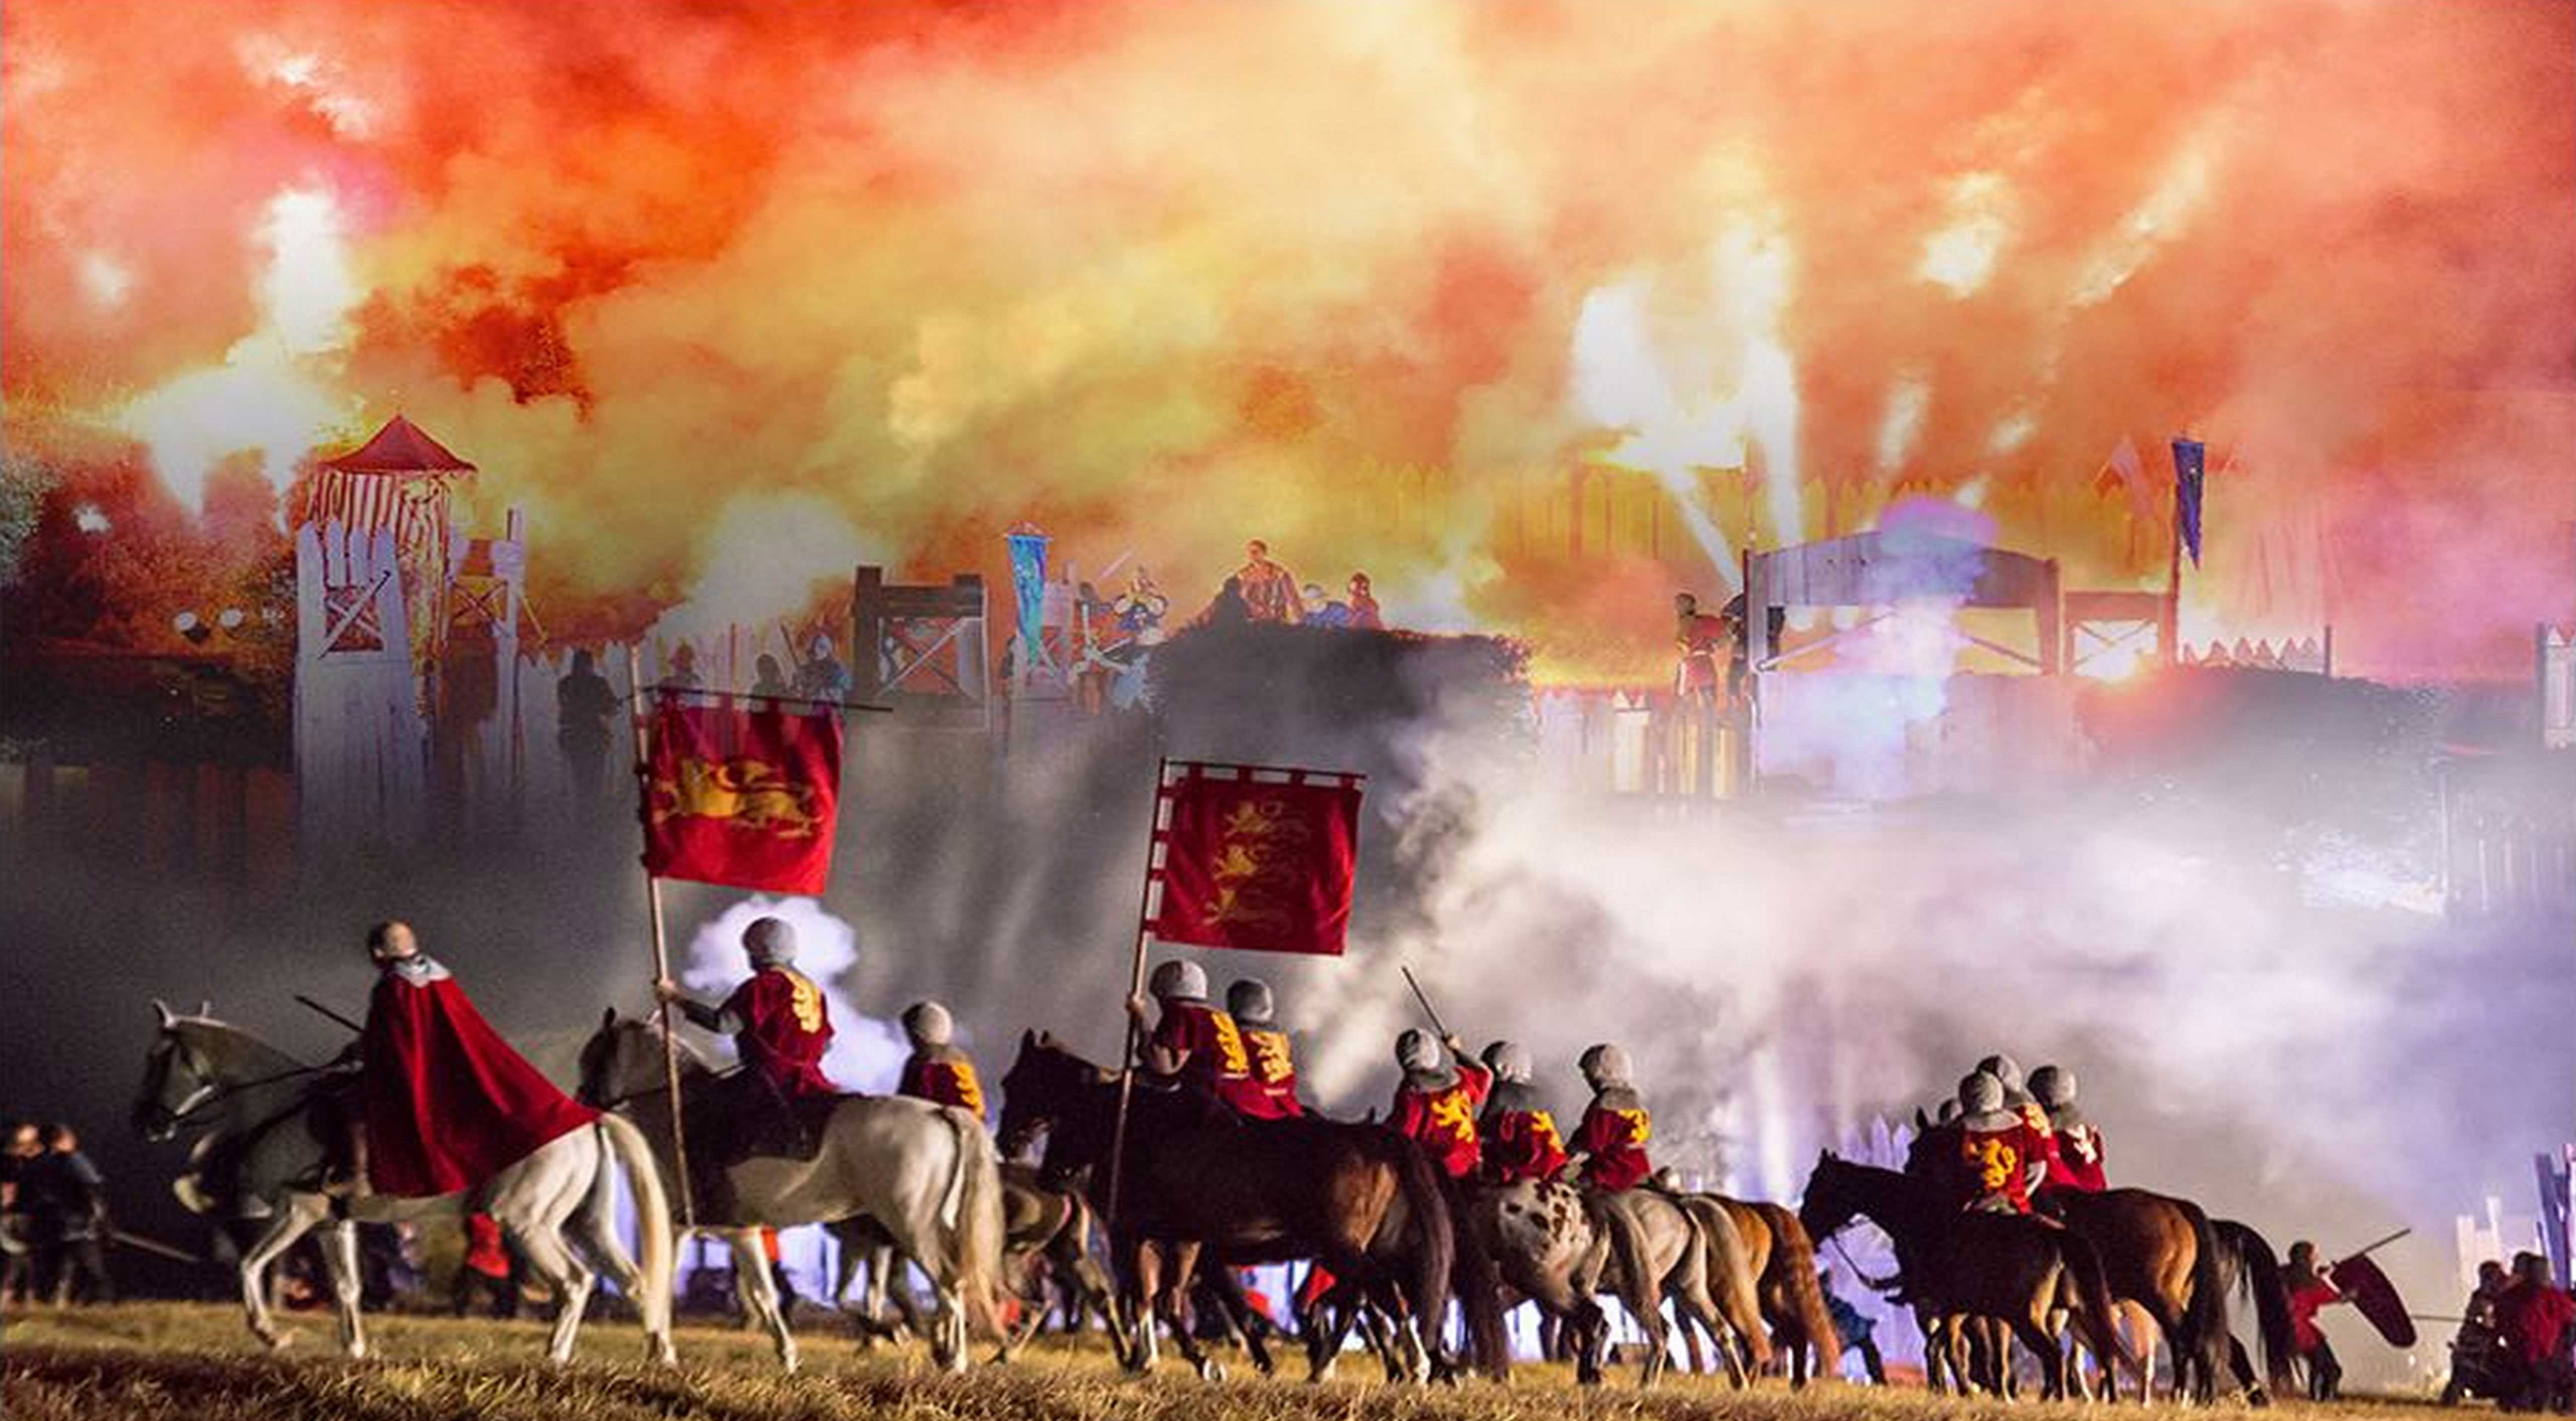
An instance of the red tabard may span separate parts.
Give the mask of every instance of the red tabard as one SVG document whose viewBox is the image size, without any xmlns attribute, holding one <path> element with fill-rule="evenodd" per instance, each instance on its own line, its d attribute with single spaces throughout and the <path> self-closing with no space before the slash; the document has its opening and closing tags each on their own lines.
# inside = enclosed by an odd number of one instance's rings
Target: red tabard
<svg viewBox="0 0 2576 1421">
<path fill-rule="evenodd" d="M 1300 1118 L 1304 1113 L 1296 1093 L 1296 1073 L 1289 1039 L 1285 1032 L 1267 1028 L 1240 1028 L 1240 1034 L 1249 1053 L 1251 1081 L 1259 1092 L 1260 1108 L 1243 1112 L 1251 1118 Z"/>
<path fill-rule="evenodd" d="M 1342 953 L 1352 904 L 1361 787 L 1340 777 L 1276 782 L 1211 775 L 1207 766 L 1192 765 L 1163 791 L 1171 806 L 1157 915 L 1146 927 L 1163 942 L 1208 947 L 1328 955 Z"/>
<path fill-rule="evenodd" d="M 1580 1123 L 1573 1149 L 1588 1155 L 1581 1174 L 1585 1182 L 1603 1190 L 1616 1191 L 1635 1187 L 1653 1173 L 1645 1143 L 1651 1138 L 1651 1117 L 1643 1107 L 1609 1108 L 1597 1101 L 1588 1106 Z"/>
<path fill-rule="evenodd" d="M 363 1107 L 370 1185 L 375 1192 L 396 1197 L 433 1197 L 473 1187 L 556 1138 L 594 1122 L 597 1112 L 571 1099 L 521 1057 L 488 1025 L 454 981 L 444 975 L 416 984 L 388 971 L 375 987 L 363 1039 Z"/>
<path fill-rule="evenodd" d="M 822 1069 L 822 1062 L 834 1035 L 822 993 L 812 982 L 789 968 L 763 967 L 739 987 L 719 1009 L 745 1023 L 735 1039 L 741 1060 L 762 1072 L 786 1097 L 841 1094 Z"/>
<path fill-rule="evenodd" d="M 1543 1108 L 1497 1111 L 1483 1127 L 1483 1168 L 1490 1181 L 1501 1184 L 1551 1179 L 1568 1159 L 1552 1114 Z"/>
<path fill-rule="evenodd" d="M 2053 1153 L 2054 1137 L 2017 1116 L 2009 1126 L 1993 1130 L 1961 1129 L 1959 1147 L 1957 1185 L 1963 1207 L 2000 1199 L 2015 1212 L 2030 1213 L 2029 1180 L 2032 1165 L 2046 1162 Z"/>
<path fill-rule="evenodd" d="M 951 1046 L 914 1051 L 906 1060 L 899 1078 L 897 1094 L 957 1107 L 981 1117 L 984 1112 L 984 1101 L 975 1069 L 967 1055 Z"/>
<path fill-rule="evenodd" d="M 1238 1027 L 1229 1014 L 1204 1002 L 1175 1000 L 1165 1002 L 1150 1043 L 1182 1057 L 1179 1078 L 1213 1097 L 1241 1116 L 1267 1119 L 1268 1097 L 1251 1078 L 1249 1056 Z"/>
<path fill-rule="evenodd" d="M 2054 1132 L 2055 1150 L 2048 1159 L 2046 1184 L 2050 1187 L 2072 1189 L 2084 1192 L 2102 1192 L 2108 1188 L 2101 1135 L 2097 1128 L 2087 1123 L 2068 1130 Z"/>
<path fill-rule="evenodd" d="M 1462 1061 L 1456 1068 L 1456 1081 L 1446 1089 L 1430 1090 L 1400 1085 L 1394 1097 L 1391 1125 L 1398 1132 L 1417 1142 L 1429 1157 L 1453 1179 L 1463 1179 L 1477 1171 L 1482 1153 L 1476 1118 L 1493 1082 L 1490 1071 Z"/>
</svg>

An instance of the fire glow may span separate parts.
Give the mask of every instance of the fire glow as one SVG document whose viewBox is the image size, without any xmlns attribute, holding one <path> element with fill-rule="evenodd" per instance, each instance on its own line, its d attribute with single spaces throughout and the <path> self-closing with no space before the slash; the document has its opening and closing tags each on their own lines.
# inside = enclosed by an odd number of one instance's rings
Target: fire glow
<svg viewBox="0 0 2576 1421">
<path fill-rule="evenodd" d="M 2003 544 L 2059 558 L 2081 587 L 2156 586 L 2164 537 L 2093 479 L 2124 435 L 2148 450 L 2187 425 L 2230 457 L 2190 615 L 2240 635 L 2308 635 L 2334 617 L 2355 669 L 2509 669 L 2532 620 L 2563 602 L 2576 407 L 2566 355 L 2576 296 L 2576 19 L 2563 6 L 2492 4 L 2465 16 L 2381 0 L 2298 21 L 2267 8 L 1984 5 L 1904 24 L 1879 7 L 1711 2 L 1596 24 L 1584 9 L 1465 6 L 933 10 L 444 0 L 375 13 L 268 1 L 29 0 L 11 10 L 7 120 L 31 141 L 11 168 L 5 376 L 15 442 L 77 450 L 99 428 L 134 439 L 181 502 L 245 454 L 281 485 L 309 450 L 403 409 L 484 467 L 474 499 L 530 511 L 543 602 L 558 608 L 634 595 L 702 602 L 727 501 L 810 496 L 923 577 L 997 565 L 1000 529 L 1033 517 L 1085 567 L 1134 548 L 1189 608 L 1260 535 L 1302 573 L 1424 589 L 1422 619 L 1524 634 L 1549 668 L 1654 679 L 1670 590 L 1731 586 L 1740 550 L 1867 528 L 1897 498 L 1977 487 Z M 1654 503 L 1602 507 L 1593 468 L 1641 475 Z M 2430 534 L 2481 527 L 2479 556 L 2427 565 Z"/>
</svg>

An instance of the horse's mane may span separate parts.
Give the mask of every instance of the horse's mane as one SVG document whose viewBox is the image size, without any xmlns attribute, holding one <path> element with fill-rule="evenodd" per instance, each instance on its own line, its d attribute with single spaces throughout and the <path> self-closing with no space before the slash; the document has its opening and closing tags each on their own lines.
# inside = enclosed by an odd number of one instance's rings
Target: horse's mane
<svg viewBox="0 0 2576 1421">
<path fill-rule="evenodd" d="M 249 1068 L 264 1073 L 277 1073 L 301 1067 L 303 1063 L 243 1028 L 203 1014 L 174 1017 L 168 1028 L 188 1036 L 215 1036 Z"/>
<path fill-rule="evenodd" d="M 674 1031 L 667 1034 L 679 1060 L 682 1074 L 712 1074 L 714 1069 L 697 1047 L 685 1037 Z M 638 1017 L 620 1017 L 618 1025 L 621 1029 L 632 1028 L 660 1040 L 666 1035 L 659 1022 L 652 1016 Z"/>
</svg>

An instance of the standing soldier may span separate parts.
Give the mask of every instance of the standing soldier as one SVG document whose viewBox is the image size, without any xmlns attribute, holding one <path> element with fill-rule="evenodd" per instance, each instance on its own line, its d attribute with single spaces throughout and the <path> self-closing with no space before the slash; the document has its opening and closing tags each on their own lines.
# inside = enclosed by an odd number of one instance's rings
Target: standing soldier
<svg viewBox="0 0 2576 1421">
<path fill-rule="evenodd" d="M 516 1052 L 485 1022 L 446 968 L 420 951 L 410 926 L 391 920 L 371 928 L 366 945 L 381 970 L 356 1052 L 360 1060 L 358 1130 L 349 1133 L 337 1164 L 352 1198 L 372 1193 L 398 1197 L 432 1197 L 471 1188 L 563 1135 L 594 1123 L 596 1111 L 571 1099 Z"/>
<path fill-rule="evenodd" d="M 850 673 L 835 656 L 832 638 L 827 634 L 817 634 L 810 640 L 807 659 L 799 665 L 795 689 L 798 696 L 815 700 L 836 702 L 846 700 L 851 690 Z"/>
<path fill-rule="evenodd" d="M 2043 1172 L 2053 1143 L 2044 1129 L 2034 1127 L 2021 1112 L 2007 1108 L 2005 1086 L 1995 1075 L 1980 1069 L 1961 1082 L 1956 1187 L 1963 1209 L 2030 1214 L 2030 1181 L 2034 1164 Z"/>
<path fill-rule="evenodd" d="M 1257 1091 L 1262 1108 L 1248 1113 L 1254 1118 L 1299 1118 L 1305 1113 L 1297 1094 L 1297 1079 L 1290 1039 L 1275 1023 L 1275 1005 L 1271 987 L 1259 978 L 1240 978 L 1229 986 L 1226 1012 L 1234 1019 L 1249 1057 L 1251 1082 Z"/>
<path fill-rule="evenodd" d="M 906 1009 L 900 1019 L 913 1048 L 901 1071 L 897 1094 L 957 1107 L 981 1118 L 984 1113 L 984 1101 L 975 1067 L 967 1054 L 953 1044 L 953 1019 L 947 1008 L 937 1001 L 918 1001 Z"/>
<path fill-rule="evenodd" d="M 1495 1185 L 1552 1179 L 1568 1160 L 1555 1121 L 1534 1087 L 1532 1062 L 1526 1049 L 1518 1043 L 1500 1039 L 1487 1047 L 1481 1057 L 1496 1081 L 1479 1122 L 1484 1177 Z"/>
<path fill-rule="evenodd" d="M 655 985 L 658 999 L 678 1006 L 694 1025 L 732 1037 L 743 1069 L 732 1079 L 739 1081 L 719 1118 L 727 1149 L 718 1152 L 718 1162 L 736 1163 L 754 1153 L 777 1151 L 801 1156 L 811 1149 L 796 1103 L 840 1095 L 821 1064 L 835 1035 L 822 993 L 814 983 L 792 969 L 797 947 L 792 926 L 780 918 L 764 916 L 748 924 L 741 939 L 754 973 L 720 1004 L 711 1006 L 689 998 L 677 982 L 665 977 Z"/>
<path fill-rule="evenodd" d="M 1237 1025 L 1230 1015 L 1208 1003 L 1205 972 L 1194 962 L 1174 958 L 1157 965 L 1149 981 L 1149 991 L 1160 1012 L 1158 1018 L 1148 1023 L 1149 1002 L 1142 996 L 1129 998 L 1127 1012 L 1140 1029 L 1150 1028 L 1140 1063 L 1149 1074 L 1179 1081 L 1242 1117 L 1256 1118 L 1267 1102 L 1251 1079 L 1248 1053 Z"/>
<path fill-rule="evenodd" d="M 2076 1103 L 2077 1083 L 2073 1071 L 2049 1064 L 2031 1073 L 2028 1084 L 2035 1100 L 2046 1112 L 2053 1144 L 2048 1163 L 2046 1186 L 2096 1192 L 2108 1189 L 2102 1136 Z"/>
<path fill-rule="evenodd" d="M 1699 612 L 1695 594 L 1684 592 L 1675 594 L 1676 653 L 1675 691 L 1684 702 L 1710 705 L 1718 700 L 1721 687 L 1718 658 L 1726 649 L 1729 627 L 1724 619 Z"/>
<path fill-rule="evenodd" d="M 1494 1075 L 1482 1066 L 1466 1060 L 1462 1042 L 1452 1034 L 1436 1040 L 1421 1029 L 1408 1029 L 1396 1040 L 1395 1057 L 1404 1074 L 1393 1099 L 1391 1127 L 1417 1143 L 1451 1181 L 1465 1180 L 1477 1171 L 1482 1153 L 1476 1115 L 1490 1092 Z"/>
<path fill-rule="evenodd" d="M 1616 1044 L 1602 1043 L 1588 1048 L 1579 1059 L 1579 1070 L 1594 1094 L 1580 1122 L 1573 1148 L 1585 1183 L 1606 1191 L 1623 1191 L 1645 1181 L 1653 1172 L 1646 1145 L 1651 1136 L 1651 1117 L 1634 1087 L 1628 1054 Z"/>
</svg>

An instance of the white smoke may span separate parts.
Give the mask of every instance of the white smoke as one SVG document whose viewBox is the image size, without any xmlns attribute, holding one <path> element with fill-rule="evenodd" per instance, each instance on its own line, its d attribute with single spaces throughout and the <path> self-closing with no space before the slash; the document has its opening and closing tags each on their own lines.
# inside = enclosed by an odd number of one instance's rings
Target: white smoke
<svg viewBox="0 0 2576 1421">
<path fill-rule="evenodd" d="M 879 1093 L 891 1092 L 910 1048 L 898 1026 L 860 1013 L 841 988 L 840 977 L 858 964 L 857 934 L 852 926 L 810 898 L 752 895 L 730 906 L 700 926 L 691 939 L 682 980 L 694 993 L 720 995 L 732 991 L 751 971 L 741 945 L 742 932 L 756 919 L 774 915 L 791 926 L 797 942 L 796 970 L 814 982 L 823 993 L 836 1036 L 823 1064 L 827 1075 L 845 1089 Z"/>
</svg>

